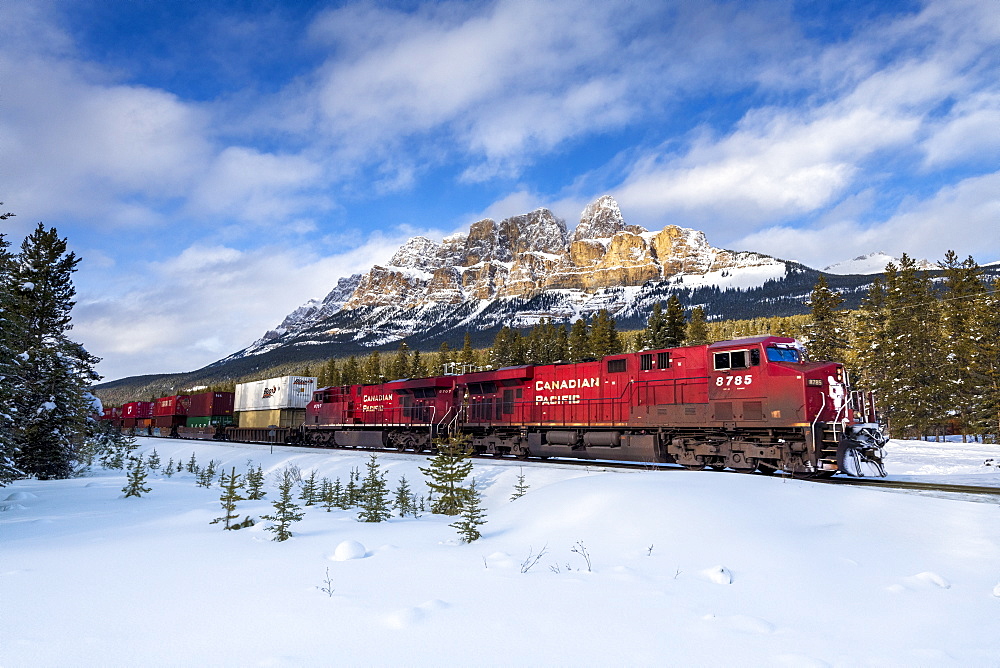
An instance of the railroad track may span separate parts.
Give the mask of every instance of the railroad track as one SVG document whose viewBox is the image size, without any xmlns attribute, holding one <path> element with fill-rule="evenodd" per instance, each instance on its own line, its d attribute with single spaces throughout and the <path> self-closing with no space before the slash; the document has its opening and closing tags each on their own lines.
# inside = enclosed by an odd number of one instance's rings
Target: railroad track
<svg viewBox="0 0 1000 668">
<path fill-rule="evenodd" d="M 773 477 L 780 477 L 814 483 L 878 488 L 903 491 L 952 494 L 967 497 L 982 497 L 969 499 L 989 502 L 1000 501 L 1000 487 L 957 485 L 872 478 L 832 477 L 798 477 L 780 473 L 772 474 L 757 472 L 750 474 L 727 470 L 722 471 L 705 469 L 706 472 Z M 696 473 L 677 465 L 651 462 L 618 462 L 599 460 L 551 458 L 541 459 L 536 458 L 524 459 L 480 454 L 471 457 L 480 461 L 515 465 L 536 464 L 591 468 Z M 365 447 L 345 448 L 317 448 L 313 446 L 255 443 L 246 443 L 227 441 L 210 441 L 220 445 L 249 445 L 261 447 L 292 449 L 307 452 L 327 450 L 331 452 L 371 452 L 430 456 L 431 453 L 402 452 L 391 449 Z"/>
</svg>

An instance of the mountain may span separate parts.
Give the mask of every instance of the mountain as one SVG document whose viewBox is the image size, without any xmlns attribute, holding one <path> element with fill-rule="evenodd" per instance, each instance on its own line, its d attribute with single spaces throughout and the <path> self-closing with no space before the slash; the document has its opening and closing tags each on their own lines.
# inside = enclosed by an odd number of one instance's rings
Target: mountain
<svg viewBox="0 0 1000 668">
<path fill-rule="evenodd" d="M 573 232 L 568 232 L 566 223 L 544 208 L 497 222 L 489 218 L 472 223 L 468 232 L 449 236 L 439 242 L 423 237 L 412 238 L 399 249 L 387 264 L 374 266 L 364 274 L 345 278 L 321 301 L 311 301 L 289 314 L 282 323 L 250 346 L 216 364 L 227 364 L 280 352 L 282 360 L 320 354 L 320 347 L 342 354 L 360 353 L 375 347 L 391 347 L 399 340 L 426 346 L 445 340 L 457 341 L 469 330 L 484 345 L 501 326 L 529 327 L 544 318 L 568 322 L 608 308 L 623 327 L 643 325 L 652 304 L 676 292 L 688 307 L 702 305 L 714 317 L 739 317 L 752 314 L 763 305 L 768 314 L 803 312 L 802 300 L 815 282 L 818 273 L 804 266 L 756 252 L 726 250 L 711 246 L 702 232 L 669 224 L 657 232 L 626 223 L 613 196 L 604 196 L 587 206 Z"/>
<path fill-rule="evenodd" d="M 899 267 L 900 259 L 889 255 L 882 251 L 875 252 L 856 257 L 851 260 L 843 261 L 826 267 L 821 270 L 825 273 L 840 275 L 865 275 L 880 274 L 884 272 L 887 264 L 892 263 Z M 925 259 L 915 261 L 917 268 L 921 270 L 936 270 L 941 269 L 938 265 Z"/>
</svg>

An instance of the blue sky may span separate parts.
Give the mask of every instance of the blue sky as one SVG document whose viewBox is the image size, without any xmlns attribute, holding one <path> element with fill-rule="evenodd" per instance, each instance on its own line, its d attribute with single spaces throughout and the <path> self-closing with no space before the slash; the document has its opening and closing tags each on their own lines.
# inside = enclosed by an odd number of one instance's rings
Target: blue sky
<svg viewBox="0 0 1000 668">
<path fill-rule="evenodd" d="M 402 241 L 418 233 L 438 239 L 484 217 L 501 218 L 546 206 L 573 226 L 587 203 L 606 193 L 615 196 L 627 221 L 656 230 L 670 223 L 703 230 L 713 246 L 758 251 L 820 267 L 875 250 L 939 260 L 948 248 L 986 263 L 1000 259 L 1000 17 L 996 0 L 921 2 L 454 2 L 348 3 L 7 1 L 0 8 L 0 202 L 17 215 L 3 231 L 15 242 L 38 221 L 57 227 L 81 256 L 74 335 L 105 360 L 98 369 L 108 377 L 195 369 L 247 345 L 299 304 L 324 295 L 339 278 L 385 260 Z"/>
</svg>

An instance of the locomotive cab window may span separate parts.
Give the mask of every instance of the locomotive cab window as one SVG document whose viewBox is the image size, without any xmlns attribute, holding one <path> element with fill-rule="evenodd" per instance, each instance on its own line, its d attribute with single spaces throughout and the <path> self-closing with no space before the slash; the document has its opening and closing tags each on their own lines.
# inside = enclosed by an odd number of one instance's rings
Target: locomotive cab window
<svg viewBox="0 0 1000 668">
<path fill-rule="evenodd" d="M 733 369 L 744 369 L 749 367 L 752 356 L 747 354 L 752 351 L 744 350 L 737 351 L 723 352 L 714 354 L 714 368 L 718 371 L 725 371 Z M 756 362 L 758 365 L 760 360 L 758 351 Z"/>
<path fill-rule="evenodd" d="M 798 350 L 794 348 L 770 346 L 766 348 L 767 359 L 772 362 L 785 362 L 798 363 L 802 361 L 801 356 Z"/>
<path fill-rule="evenodd" d="M 619 373 L 627 371 L 627 359 L 625 358 L 610 360 L 607 363 L 607 373 Z"/>
</svg>

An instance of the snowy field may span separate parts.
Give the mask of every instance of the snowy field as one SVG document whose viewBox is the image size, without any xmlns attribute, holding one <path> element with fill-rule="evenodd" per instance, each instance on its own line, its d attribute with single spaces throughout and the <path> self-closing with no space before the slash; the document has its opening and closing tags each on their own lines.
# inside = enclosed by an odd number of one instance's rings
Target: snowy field
<svg viewBox="0 0 1000 668">
<path fill-rule="evenodd" d="M 0 492 L 0 666 L 466 666 L 1000 666 L 1000 507 L 981 503 L 736 474 L 602 470 L 536 463 L 522 465 L 529 489 L 525 497 L 509 502 L 521 465 L 514 461 L 476 461 L 475 473 L 489 513 L 482 540 L 461 544 L 449 518 L 426 515 L 369 525 L 356 521 L 356 512 L 310 507 L 288 542 L 273 542 L 264 524 L 228 532 L 208 522 L 221 515 L 219 488 L 196 487 L 193 474 L 151 477 L 149 495 L 122 499 L 123 473 L 99 470 L 85 478 L 49 482 L 20 481 Z M 162 460 L 215 459 L 244 472 L 250 460 L 272 474 L 291 464 L 345 482 L 352 467 L 364 469 L 365 455 L 141 439 L 141 452 L 156 448 Z M 887 465 L 892 477 L 1000 484 L 998 469 L 982 463 L 1000 454 L 996 446 L 894 441 Z M 402 473 L 421 494 L 423 457 L 380 454 L 392 489 Z M 271 512 L 272 480 L 265 501 L 240 503 L 238 512 L 259 515 Z M 339 547 L 347 540 L 364 545 L 357 555 Z M 545 550 L 531 569 L 524 560 Z"/>
</svg>

